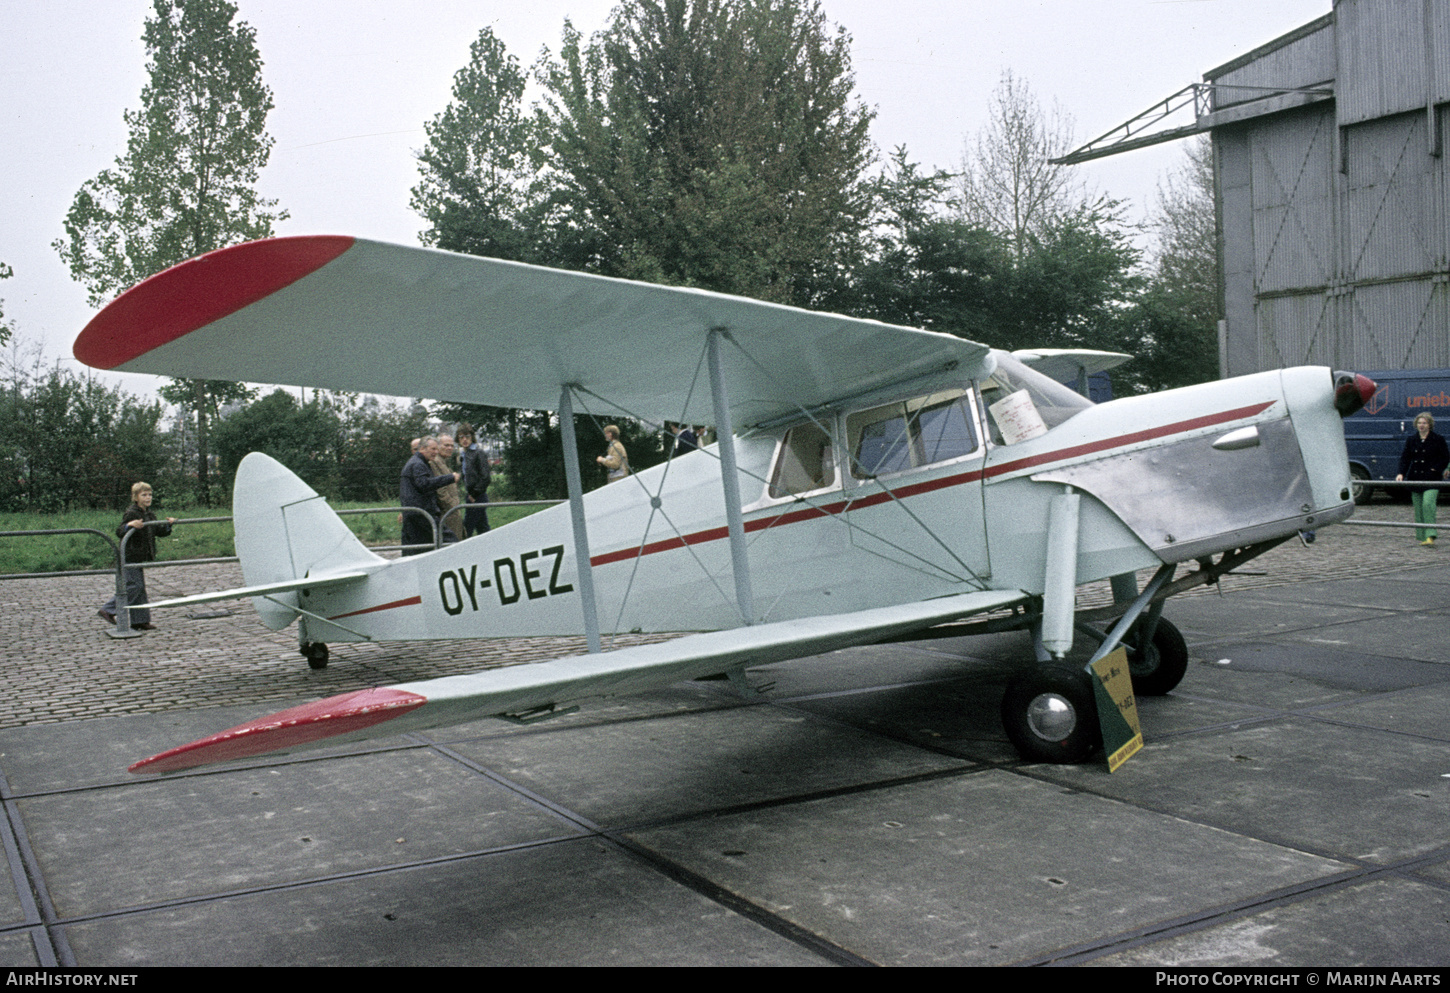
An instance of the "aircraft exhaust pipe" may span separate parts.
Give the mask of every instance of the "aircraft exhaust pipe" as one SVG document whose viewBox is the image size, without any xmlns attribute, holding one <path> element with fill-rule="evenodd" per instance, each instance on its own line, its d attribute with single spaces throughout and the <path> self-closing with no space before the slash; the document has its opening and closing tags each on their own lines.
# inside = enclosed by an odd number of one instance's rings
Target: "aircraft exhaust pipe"
<svg viewBox="0 0 1450 993">
<path fill-rule="evenodd" d="M 1351 372 L 1335 371 L 1334 376 L 1335 391 L 1334 396 L 1334 405 L 1341 418 L 1346 418 L 1363 408 L 1373 396 L 1377 388 L 1377 383 L 1365 376 Z"/>
</svg>

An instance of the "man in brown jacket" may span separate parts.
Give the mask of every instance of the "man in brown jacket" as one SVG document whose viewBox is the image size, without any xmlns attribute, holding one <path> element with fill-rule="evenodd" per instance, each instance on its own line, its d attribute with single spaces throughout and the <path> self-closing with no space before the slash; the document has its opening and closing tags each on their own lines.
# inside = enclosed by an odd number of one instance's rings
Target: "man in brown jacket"
<svg viewBox="0 0 1450 993">
<path fill-rule="evenodd" d="M 461 513 L 448 513 L 460 504 L 459 489 L 457 478 L 458 474 L 453 468 L 453 459 L 455 448 L 455 440 L 446 434 L 440 434 L 437 439 L 437 456 L 429 461 L 430 469 L 437 475 L 454 474 L 455 481 L 439 488 L 435 493 L 441 513 L 440 519 L 443 523 L 443 542 L 462 540 L 462 526 Z"/>
</svg>

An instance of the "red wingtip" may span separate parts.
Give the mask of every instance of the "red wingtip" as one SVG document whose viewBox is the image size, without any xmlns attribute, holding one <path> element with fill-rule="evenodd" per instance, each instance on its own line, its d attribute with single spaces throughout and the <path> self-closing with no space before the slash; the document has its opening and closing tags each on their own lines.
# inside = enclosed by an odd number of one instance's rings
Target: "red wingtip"
<svg viewBox="0 0 1450 993">
<path fill-rule="evenodd" d="M 426 696 L 384 688 L 356 691 L 319 700 L 254 720 L 203 739 L 172 749 L 131 765 L 128 770 L 133 773 L 166 773 L 211 763 L 249 757 L 367 728 L 412 711 L 427 702 Z"/>
<path fill-rule="evenodd" d="M 307 236 L 260 240 L 222 249 L 178 264 L 139 283 L 111 302 L 86 325 L 72 348 L 76 358 L 89 366 L 110 370 L 247 306 L 318 270 L 346 252 L 356 240 L 345 236 Z"/>
</svg>

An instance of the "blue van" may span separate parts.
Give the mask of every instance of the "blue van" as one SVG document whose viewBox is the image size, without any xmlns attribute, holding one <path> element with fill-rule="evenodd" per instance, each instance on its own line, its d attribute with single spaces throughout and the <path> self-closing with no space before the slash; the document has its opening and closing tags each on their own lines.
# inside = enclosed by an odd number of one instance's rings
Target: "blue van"
<svg viewBox="0 0 1450 993">
<path fill-rule="evenodd" d="M 1398 471 L 1398 462 L 1406 441 L 1415 431 L 1413 420 L 1419 413 L 1428 412 L 1439 421 L 1443 416 L 1445 423 L 1436 426 L 1437 433 L 1450 434 L 1450 369 L 1408 370 L 1367 371 L 1362 373 L 1377 382 L 1377 390 L 1365 407 L 1343 421 L 1355 501 L 1362 504 L 1371 498 L 1374 489 L 1360 482 L 1376 479 L 1392 480 Z M 1405 491 L 1396 489 L 1389 492 L 1397 496 Z"/>
<path fill-rule="evenodd" d="M 1114 399 L 1111 379 L 1107 372 L 1095 372 L 1088 378 L 1088 399 L 1095 404 L 1105 403 Z M 1057 379 L 1057 381 L 1075 391 L 1081 392 L 1081 381 L 1075 378 L 1070 377 L 1065 379 Z"/>
</svg>

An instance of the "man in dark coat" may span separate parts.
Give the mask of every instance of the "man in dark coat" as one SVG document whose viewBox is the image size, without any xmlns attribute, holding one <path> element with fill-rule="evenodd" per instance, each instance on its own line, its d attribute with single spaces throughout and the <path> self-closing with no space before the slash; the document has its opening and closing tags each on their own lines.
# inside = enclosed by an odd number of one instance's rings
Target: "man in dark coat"
<svg viewBox="0 0 1450 993">
<path fill-rule="evenodd" d="M 679 457 L 698 448 L 698 442 L 695 434 L 688 424 L 682 424 L 667 425 L 675 439 L 674 447 L 670 457 L 674 458 Z"/>
<path fill-rule="evenodd" d="M 434 436 L 426 436 L 420 440 L 418 449 L 404 465 L 400 480 L 400 504 L 404 507 L 415 507 L 428 512 L 436 520 L 441 515 L 436 493 L 441 487 L 457 482 L 460 474 L 455 472 L 434 476 L 427 462 L 438 455 L 438 443 Z M 422 516 L 405 512 L 402 516 L 402 545 L 431 545 L 435 542 L 429 524 Z M 419 554 L 426 549 L 405 549 L 403 555 Z"/>
<path fill-rule="evenodd" d="M 486 450 L 477 442 L 471 425 L 463 424 L 456 430 L 455 439 L 459 447 L 467 502 L 474 504 L 487 503 L 487 490 L 491 481 L 491 471 Z M 472 507 L 465 510 L 463 519 L 464 537 L 489 531 L 490 527 L 485 507 Z"/>
</svg>

